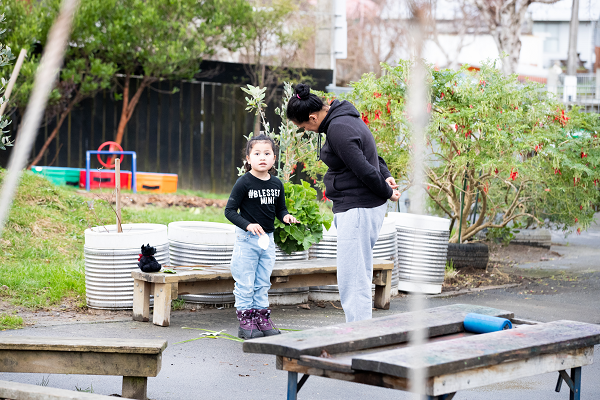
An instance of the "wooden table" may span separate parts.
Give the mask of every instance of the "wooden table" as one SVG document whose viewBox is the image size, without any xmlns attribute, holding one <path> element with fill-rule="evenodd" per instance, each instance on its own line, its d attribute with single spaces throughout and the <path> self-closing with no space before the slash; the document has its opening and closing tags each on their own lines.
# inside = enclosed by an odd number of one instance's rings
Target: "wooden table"
<svg viewBox="0 0 600 400">
<path fill-rule="evenodd" d="M 515 319 L 512 312 L 479 306 L 457 304 L 424 310 L 418 313 L 404 313 L 363 321 L 343 324 L 245 341 L 243 347 L 245 352 L 276 355 L 276 368 L 288 371 L 288 400 L 296 400 L 298 392 L 310 375 L 407 391 L 411 391 L 409 377 L 419 366 L 418 361 L 424 362 L 426 382 L 425 393 L 428 399 L 451 400 L 458 391 L 550 372 L 560 372 L 556 389 L 559 392 L 563 380 L 569 385 L 571 400 L 580 400 L 581 367 L 593 363 L 594 345 L 600 343 L 600 325 L 569 321 L 556 321 L 548 323 L 536 323 Z M 471 312 L 511 319 L 515 329 L 478 335 L 464 332 L 463 322 L 466 315 Z M 428 341 L 419 347 L 409 347 L 407 342 L 418 318 L 426 329 Z M 298 383 L 298 373 L 305 374 Z M 571 368 L 571 376 L 566 373 Z"/>
<path fill-rule="evenodd" d="M 133 313 L 133 320 L 149 322 L 150 294 L 154 294 L 154 305 L 153 324 L 161 326 L 170 326 L 171 300 L 182 294 L 203 294 L 225 292 L 232 292 L 234 288 L 234 281 L 231 274 L 229 265 L 219 266 L 191 266 L 171 267 L 177 274 L 161 273 L 146 273 L 134 270 L 131 274 L 134 280 Z M 314 259 L 305 261 L 276 262 L 271 277 L 271 288 L 275 289 L 330 285 L 337 285 L 337 268 L 335 259 Z M 391 293 L 391 280 L 393 265 L 393 261 L 381 259 L 373 259 L 373 283 L 375 287 L 374 307 L 382 309 L 389 309 Z"/>
</svg>

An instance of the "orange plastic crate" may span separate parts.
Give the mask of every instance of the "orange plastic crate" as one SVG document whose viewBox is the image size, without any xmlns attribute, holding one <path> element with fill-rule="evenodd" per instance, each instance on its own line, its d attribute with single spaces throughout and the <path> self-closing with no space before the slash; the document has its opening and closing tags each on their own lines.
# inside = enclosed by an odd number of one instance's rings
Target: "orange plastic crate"
<svg viewBox="0 0 600 400">
<path fill-rule="evenodd" d="M 156 193 L 175 193 L 177 189 L 178 174 L 138 172 L 136 174 L 136 187 L 138 192 L 144 191 L 148 191 Z"/>
</svg>

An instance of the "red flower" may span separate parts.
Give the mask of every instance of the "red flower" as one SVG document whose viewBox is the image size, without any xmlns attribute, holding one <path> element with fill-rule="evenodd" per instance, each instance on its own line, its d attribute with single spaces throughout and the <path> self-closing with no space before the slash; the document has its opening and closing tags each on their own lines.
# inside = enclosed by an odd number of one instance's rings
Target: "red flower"
<svg viewBox="0 0 600 400">
<path fill-rule="evenodd" d="M 581 228 L 578 228 L 577 230 L 577 234 L 580 235 L 581 233 Z"/>
<path fill-rule="evenodd" d="M 583 208 L 582 204 L 581 206 L 580 204 L 580 210 L 584 209 Z"/>
<path fill-rule="evenodd" d="M 361 113 L 362 119 L 364 122 L 364 123 L 368 125 L 369 123 L 368 113 L 364 114 Z"/>
<path fill-rule="evenodd" d="M 556 169 L 555 167 L 554 172 L 556 174 L 562 175 L 561 171 L 559 170 L 561 169 Z"/>
<path fill-rule="evenodd" d="M 322 201 L 327 201 L 329 200 L 326 196 L 325 190 L 323 190 L 323 194 Z"/>
<path fill-rule="evenodd" d="M 374 97 L 376 98 L 380 98 L 381 96 L 381 94 L 377 92 L 374 92 Z"/>
<path fill-rule="evenodd" d="M 578 218 L 575 218 L 575 223 L 579 222 L 578 221 Z"/>
<path fill-rule="evenodd" d="M 465 138 L 471 137 L 470 136 L 472 132 L 470 129 L 469 131 L 465 133 Z"/>
<path fill-rule="evenodd" d="M 582 150 L 581 155 L 582 160 L 584 157 L 587 157 L 587 153 L 586 155 Z"/>
<path fill-rule="evenodd" d="M 510 179 L 514 181 L 518 176 L 518 171 L 514 171 L 514 173 L 512 168 L 510 174 Z"/>
<path fill-rule="evenodd" d="M 295 171 L 297 167 L 297 166 L 295 163 L 292 167 L 292 172 L 296 172 Z"/>
<path fill-rule="evenodd" d="M 440 99 L 443 99 L 444 97 L 444 93 L 442 92 L 440 96 Z"/>
<path fill-rule="evenodd" d="M 374 117 L 373 120 L 377 120 L 380 119 L 381 115 L 382 114 L 380 110 L 376 110 L 374 113 Z"/>
<path fill-rule="evenodd" d="M 545 191 L 549 192 L 550 190 L 550 188 L 546 188 Z"/>
<path fill-rule="evenodd" d="M 494 172 L 495 172 L 496 176 L 499 172 L 500 171 L 496 168 Z"/>
<path fill-rule="evenodd" d="M 541 151 L 541 143 L 540 145 L 536 145 L 534 148 L 535 151 L 538 152 L 539 152 L 540 149 Z"/>
<path fill-rule="evenodd" d="M 386 106 L 388 114 L 391 114 L 391 110 L 390 106 L 391 102 L 391 99 L 387 102 Z"/>
</svg>

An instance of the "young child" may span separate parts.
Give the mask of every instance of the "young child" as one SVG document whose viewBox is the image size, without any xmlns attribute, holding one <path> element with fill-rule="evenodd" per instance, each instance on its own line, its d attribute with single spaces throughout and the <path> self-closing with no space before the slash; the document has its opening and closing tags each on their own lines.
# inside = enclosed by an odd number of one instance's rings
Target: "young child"
<svg viewBox="0 0 600 400">
<path fill-rule="evenodd" d="M 238 179 L 233 188 L 225 210 L 225 215 L 236 227 L 236 241 L 231 262 L 231 272 L 235 282 L 234 294 L 237 317 L 240 322 L 238 337 L 245 339 L 281 334 L 271 321 L 268 297 L 268 291 L 271 285 L 270 278 L 275 262 L 275 246 L 273 237 L 275 216 L 286 224 L 299 222 L 288 211 L 285 204 L 284 186 L 281 181 L 269 173 L 274 171 L 275 154 L 276 146 L 273 140 L 268 136 L 261 134 L 250 139 L 246 146 L 246 173 Z"/>
</svg>

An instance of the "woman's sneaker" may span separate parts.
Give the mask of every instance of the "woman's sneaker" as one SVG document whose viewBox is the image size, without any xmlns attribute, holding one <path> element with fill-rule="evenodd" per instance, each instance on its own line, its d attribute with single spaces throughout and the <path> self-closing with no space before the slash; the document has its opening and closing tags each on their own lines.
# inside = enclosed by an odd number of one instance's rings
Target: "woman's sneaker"
<svg viewBox="0 0 600 400">
<path fill-rule="evenodd" d="M 257 309 L 256 312 L 258 329 L 265 335 L 263 336 L 268 336 L 277 335 L 281 333 L 275 326 L 270 318 L 271 310 L 269 309 Z"/>
<path fill-rule="evenodd" d="M 250 339 L 254 338 L 263 337 L 264 335 L 258 327 L 257 324 L 257 317 L 254 309 L 247 309 L 249 310 L 236 311 L 237 317 L 240 323 L 238 331 L 238 337 L 244 339 Z"/>
</svg>

